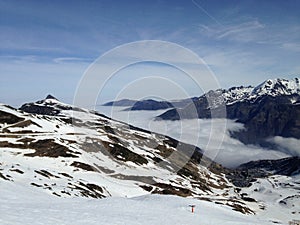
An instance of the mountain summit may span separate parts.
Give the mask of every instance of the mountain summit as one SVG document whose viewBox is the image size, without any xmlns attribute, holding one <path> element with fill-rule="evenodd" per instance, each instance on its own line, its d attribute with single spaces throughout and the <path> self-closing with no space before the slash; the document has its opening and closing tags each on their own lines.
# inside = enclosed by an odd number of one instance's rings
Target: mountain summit
<svg viewBox="0 0 300 225">
<path fill-rule="evenodd" d="M 269 79 L 255 87 L 250 86 L 246 87 L 241 86 L 239 87 L 233 87 L 227 90 L 223 89 L 213 90 L 204 95 L 207 96 L 219 94 L 219 101 L 214 100 L 214 102 L 221 102 L 222 99 L 226 105 L 233 104 L 237 102 L 248 101 L 255 102 L 259 98 L 263 96 L 272 96 L 270 97 L 286 96 L 290 97 L 294 95 L 300 95 L 300 86 L 299 79 L 297 78 L 289 80 L 285 79 L 281 79 L 277 78 L 278 79 Z M 213 107 L 218 107 L 218 105 L 213 105 Z"/>
<path fill-rule="evenodd" d="M 287 95 L 300 94 L 300 85 L 299 80 L 300 79 L 296 78 L 291 80 L 281 79 L 269 79 L 264 82 L 253 89 L 251 95 L 268 95 L 272 96 Z"/>
<path fill-rule="evenodd" d="M 49 93 L 45 99 L 50 99 L 60 101 L 52 95 L 50 94 Z"/>
<path fill-rule="evenodd" d="M 58 99 L 53 96 L 49 94 L 50 95 L 47 95 L 45 99 L 37 101 L 37 102 L 26 103 L 22 105 L 19 109 L 25 112 L 35 114 L 47 115 L 52 116 L 57 115 L 59 114 L 61 110 L 71 110 L 73 107 L 64 103 L 60 102 Z"/>
</svg>

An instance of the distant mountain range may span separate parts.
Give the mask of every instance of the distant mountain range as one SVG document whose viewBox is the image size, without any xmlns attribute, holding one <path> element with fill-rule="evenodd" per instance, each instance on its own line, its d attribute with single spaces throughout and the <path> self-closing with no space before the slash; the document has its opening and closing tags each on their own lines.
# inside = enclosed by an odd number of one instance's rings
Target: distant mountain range
<svg viewBox="0 0 300 225">
<path fill-rule="evenodd" d="M 161 102 L 152 100 L 136 101 L 131 101 L 133 105 L 126 110 L 152 110 L 172 108 L 157 117 L 156 119 L 167 120 L 174 120 L 200 118 L 211 118 L 213 109 L 214 114 L 214 118 L 224 118 L 233 119 L 244 124 L 246 129 L 237 132 L 233 132 L 232 136 L 247 144 L 251 144 L 270 145 L 265 139 L 276 136 L 289 137 L 300 139 L 300 89 L 299 78 L 292 79 L 294 80 L 278 79 L 268 80 L 255 87 L 233 87 L 227 90 L 223 89 L 213 90 L 197 98 L 187 99 L 180 101 Z"/>
<path fill-rule="evenodd" d="M 200 98 L 196 97 L 179 100 L 163 101 L 159 101 L 150 99 L 144 100 L 136 100 L 124 99 L 116 101 L 107 102 L 102 106 L 115 106 L 132 107 L 128 109 L 135 110 L 153 110 L 171 108 L 182 108 L 194 102 L 201 101 L 202 98 L 208 99 L 211 101 L 209 107 L 207 102 L 207 107 L 216 108 L 223 104 L 229 105 L 233 104 L 237 102 L 244 102 L 242 101 L 254 102 L 258 99 L 263 96 L 275 97 L 282 96 L 290 96 L 291 103 L 299 103 L 300 86 L 298 77 L 293 80 L 279 79 L 267 80 L 259 85 L 255 87 L 250 86 L 246 87 L 242 86 L 229 88 L 228 90 L 224 89 L 212 90 L 205 94 L 199 97 Z M 171 116 L 171 120 L 177 119 L 176 117 L 172 118 Z"/>
<path fill-rule="evenodd" d="M 214 91 L 210 91 L 196 100 L 193 105 L 189 105 L 182 109 L 171 109 L 157 117 L 157 119 L 170 120 L 188 119 L 195 118 L 211 118 L 211 110 L 218 111 L 218 108 L 225 107 L 226 112 L 225 116 L 230 119 L 234 119 L 244 124 L 246 129 L 231 134 L 246 144 L 266 144 L 266 138 L 275 136 L 290 137 L 300 139 L 300 89 L 299 78 L 293 80 L 277 79 L 266 81 L 256 87 L 234 87 L 227 90 L 221 89 Z M 190 113 L 195 108 L 197 113 Z M 219 117 L 224 117 L 221 113 Z"/>
<path fill-rule="evenodd" d="M 198 99 L 197 97 L 192 97 L 194 98 L 189 98 L 180 100 L 164 101 L 159 101 L 151 99 L 141 100 L 134 100 L 124 99 L 116 101 L 106 102 L 108 103 L 103 104 L 103 106 L 110 106 L 125 107 L 129 107 L 123 110 L 127 111 L 148 110 L 158 110 L 172 108 L 183 108 L 192 103 Z"/>
</svg>

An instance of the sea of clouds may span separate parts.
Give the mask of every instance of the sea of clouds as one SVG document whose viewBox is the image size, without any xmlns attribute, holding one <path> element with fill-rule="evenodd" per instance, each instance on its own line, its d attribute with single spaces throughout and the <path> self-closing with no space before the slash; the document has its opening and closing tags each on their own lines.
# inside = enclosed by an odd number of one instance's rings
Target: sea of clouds
<svg viewBox="0 0 300 225">
<path fill-rule="evenodd" d="M 237 131 L 244 128 L 243 124 L 235 122 L 234 120 L 222 119 L 196 119 L 173 121 L 155 120 L 155 116 L 156 116 L 166 111 L 165 110 L 149 111 L 124 111 L 124 107 L 106 107 L 102 106 L 97 108 L 98 111 L 117 120 L 154 132 L 166 135 L 186 143 L 196 145 L 204 151 L 205 155 L 227 167 L 233 168 L 250 161 L 265 159 L 277 159 L 287 157 L 291 155 L 300 155 L 300 151 L 298 146 L 300 146 L 300 140 L 289 138 L 275 137 L 268 140 L 272 143 L 278 145 L 281 149 L 268 149 L 253 145 L 246 145 L 230 136 L 230 131 Z"/>
</svg>

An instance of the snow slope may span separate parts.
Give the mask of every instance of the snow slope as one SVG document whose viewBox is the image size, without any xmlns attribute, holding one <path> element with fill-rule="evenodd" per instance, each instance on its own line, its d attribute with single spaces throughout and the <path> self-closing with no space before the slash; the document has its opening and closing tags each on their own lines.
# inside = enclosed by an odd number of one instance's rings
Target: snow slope
<svg viewBox="0 0 300 225">
<path fill-rule="evenodd" d="M 300 186 L 299 188 L 300 180 L 300 175 L 290 177 L 277 175 L 264 179 L 258 179 L 252 186 L 247 188 L 243 188 L 242 192 L 251 197 L 262 203 L 262 207 L 266 209 L 261 211 L 258 214 L 259 217 L 265 218 L 269 218 L 280 223 L 284 221 L 285 224 L 292 219 L 300 220 Z"/>
<path fill-rule="evenodd" d="M 47 99 L 36 104 L 26 106 L 43 111 L 45 106 L 48 114 L 51 107 L 56 112 L 55 116 L 26 113 L 4 106 L 0 106 L 0 117 L 6 119 L 2 126 L 0 136 L 1 161 L 0 168 L 0 178 L 6 182 L 11 182 L 40 189 L 47 193 L 62 197 L 79 196 L 84 197 L 101 198 L 111 196 L 125 196 L 129 197 L 138 196 L 150 193 L 155 194 L 171 194 L 188 197 L 199 197 L 206 198 L 211 201 L 215 199 L 247 213 L 252 212 L 243 201 L 238 202 L 239 197 L 236 193 L 231 194 L 232 199 L 221 196 L 229 191 L 232 185 L 225 177 L 225 168 L 202 156 L 201 149 L 177 141 L 161 134 L 153 133 L 133 127 L 127 124 L 115 121 L 97 113 L 81 109 L 77 109 L 58 102 Z M 218 170 L 217 174 L 212 170 Z"/>
<path fill-rule="evenodd" d="M 217 224 L 240 225 L 256 225 L 272 224 L 267 218 L 263 219 L 252 215 L 244 215 L 234 211 L 229 207 L 215 204 L 211 202 L 173 196 L 153 195 L 146 195 L 134 198 L 112 197 L 104 199 L 64 198 L 59 198 L 52 196 L 46 195 L 34 189 L 15 185 L 11 183 L 0 183 L 1 194 L 0 203 L 0 224 L 5 225 L 13 224 L 50 225 L 54 224 L 75 225 L 79 225 L 83 224 L 90 225 L 94 224 L 103 225 L 122 225 L 126 224 L 135 225 L 151 225 L 155 224 L 176 225 L 190 225 L 194 224 L 209 225 Z M 190 204 L 196 205 L 195 212 L 191 213 Z"/>
</svg>

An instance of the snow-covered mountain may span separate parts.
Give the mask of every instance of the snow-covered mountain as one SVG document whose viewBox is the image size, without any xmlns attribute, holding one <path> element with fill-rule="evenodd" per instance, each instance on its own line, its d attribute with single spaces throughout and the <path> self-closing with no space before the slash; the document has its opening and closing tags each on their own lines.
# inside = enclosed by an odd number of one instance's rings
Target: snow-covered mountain
<svg viewBox="0 0 300 225">
<path fill-rule="evenodd" d="M 300 89 L 300 82 L 298 78 L 293 79 L 289 80 L 276 78 L 278 79 L 269 79 L 255 87 L 250 86 L 244 87 L 245 86 L 235 87 L 229 88 L 228 90 L 224 89 L 212 90 L 207 93 L 204 97 L 208 98 L 210 102 L 210 107 L 215 108 L 219 107 L 222 104 L 226 105 L 230 105 L 239 102 L 247 101 L 254 102 L 258 99 L 264 96 L 277 97 L 283 96 L 290 97 L 291 103 L 295 103 L 299 101 Z"/>
<path fill-rule="evenodd" d="M 256 87 L 234 87 L 227 90 L 222 89 L 211 91 L 200 97 L 195 102 L 182 109 L 171 109 L 158 116 L 157 119 L 168 120 L 174 120 L 200 118 L 211 118 L 214 111 L 213 118 L 224 118 L 233 119 L 244 124 L 245 129 L 231 134 L 246 144 L 266 144 L 266 139 L 277 136 L 300 139 L 300 89 L 299 78 L 293 80 L 277 79 L 266 81 Z"/>
<path fill-rule="evenodd" d="M 251 86 L 243 87 L 245 86 L 233 87 L 228 89 L 224 89 L 212 90 L 207 93 L 199 98 L 195 97 L 186 99 L 165 101 L 158 101 L 150 99 L 146 100 L 134 100 L 124 99 L 116 101 L 107 102 L 102 106 L 128 106 L 127 110 L 135 111 L 136 110 L 155 110 L 173 108 L 183 108 L 190 104 L 194 103 L 203 98 L 209 99 L 209 108 L 215 108 L 219 107 L 223 105 L 230 105 L 238 102 L 249 101 L 254 102 L 258 99 L 263 96 L 269 96 L 274 97 L 283 96 L 290 97 L 290 101 L 293 103 L 299 103 L 299 99 L 296 95 L 300 95 L 300 86 L 299 79 L 297 78 L 289 80 L 283 79 L 277 79 L 271 79 L 267 80 L 255 87 Z"/>
<path fill-rule="evenodd" d="M 253 89 L 251 93 L 251 96 L 269 95 L 274 97 L 280 95 L 287 95 L 300 94 L 300 83 L 298 77 L 294 79 L 289 80 L 283 79 L 271 79 L 267 80 Z"/>
<path fill-rule="evenodd" d="M 201 200 L 198 205 L 202 207 L 212 207 L 211 204 L 218 203 L 216 209 L 229 216 L 237 216 L 227 211 L 230 209 L 247 214 L 268 215 L 264 220 L 263 224 L 269 224 L 273 222 L 288 222 L 288 218 L 300 215 L 298 206 L 296 202 L 299 190 L 299 179 L 296 172 L 293 177 L 281 175 L 276 172 L 267 172 L 273 168 L 258 163 L 259 169 L 267 171 L 257 174 L 253 173 L 253 163 L 246 167 L 236 170 L 224 168 L 203 155 L 201 149 L 194 146 L 177 141 L 169 137 L 151 132 L 116 121 L 96 112 L 75 107 L 61 102 L 52 96 L 48 96 L 46 99 L 33 103 L 24 104 L 19 110 L 6 105 L 0 104 L 0 188 L 16 190 L 43 193 L 62 198 L 76 197 L 91 198 L 120 197 L 133 197 L 154 194 L 174 195 Z M 285 218 L 279 218 L 270 211 L 283 211 L 287 214 Z M 268 193 L 276 193 L 270 198 L 266 197 Z M 11 198 L 7 196 L 2 203 Z M 270 179 L 275 184 L 270 186 Z M 281 162 L 274 162 L 275 166 Z M 240 179 L 248 181 L 243 183 Z M 286 160 L 290 162 L 295 159 Z"/>
<path fill-rule="evenodd" d="M 5 105 L 0 105 L 0 141 L 1 157 L 0 178 L 6 182 L 13 182 L 37 188 L 54 195 L 63 197 L 74 196 L 81 196 L 97 198 L 112 196 L 137 196 L 147 194 L 170 194 L 188 197 L 188 196 L 221 202 L 245 213 L 253 212 L 236 193 L 231 193 L 232 185 L 226 178 L 226 169 L 202 155 L 201 149 L 159 134 L 149 132 L 108 118 L 96 112 L 74 107 L 60 102 L 50 95 L 45 99 L 34 103 L 25 104 L 18 110 Z M 224 197 L 228 195 L 232 197 Z"/>
<path fill-rule="evenodd" d="M 245 86 L 236 87 L 232 87 L 228 89 L 223 89 L 211 90 L 198 98 L 198 101 L 192 100 L 196 107 L 200 107 L 208 109 L 214 109 L 219 107 L 223 107 L 235 104 L 235 103 L 248 102 L 253 103 L 262 98 L 263 97 L 274 97 L 272 98 L 281 97 L 286 97 L 293 104 L 300 104 L 300 82 L 299 78 L 289 80 L 276 78 L 278 79 L 271 79 L 267 80 L 255 87 L 251 86 L 243 87 Z M 164 119 L 177 119 L 175 115 L 169 118 L 167 115 L 171 113 L 167 113 L 158 117 Z M 204 117 L 208 115 L 199 115 L 200 117 Z M 184 107 L 189 109 L 189 106 Z M 192 104 L 192 101 L 189 102 Z"/>
</svg>

